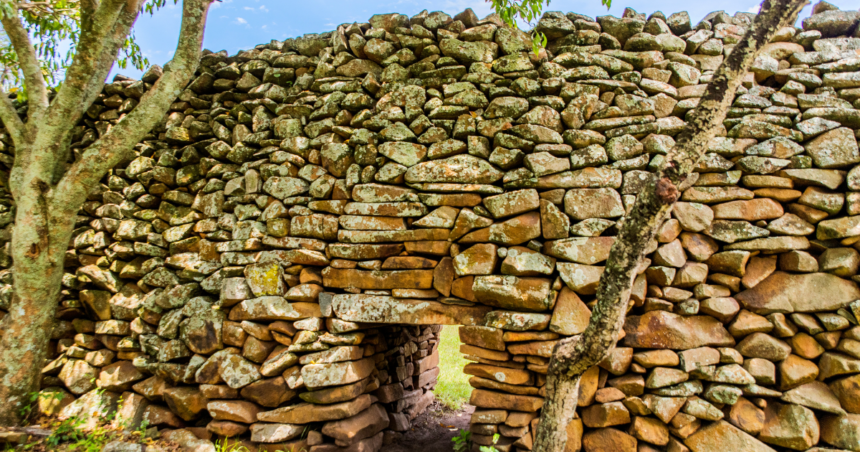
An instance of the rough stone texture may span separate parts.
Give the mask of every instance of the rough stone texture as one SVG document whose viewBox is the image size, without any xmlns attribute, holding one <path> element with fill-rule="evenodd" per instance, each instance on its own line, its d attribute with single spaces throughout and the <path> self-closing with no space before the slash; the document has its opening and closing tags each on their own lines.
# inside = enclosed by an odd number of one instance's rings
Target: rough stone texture
<svg viewBox="0 0 860 452">
<path fill-rule="evenodd" d="M 627 346 L 646 348 L 665 348 L 679 350 L 686 350 L 706 346 L 732 346 L 735 342 L 719 321 L 707 316 L 696 316 L 684 317 L 661 310 L 649 312 L 641 316 L 629 316 L 625 324 L 624 330 L 626 334 L 623 343 Z"/>
<path fill-rule="evenodd" d="M 754 287 L 738 294 L 736 298 L 742 306 L 756 313 L 765 315 L 776 312 L 784 313 L 797 312 L 835 311 L 860 297 L 860 290 L 855 283 L 826 273 L 814 273 L 795 275 L 782 272 L 775 272 Z"/>
<path fill-rule="evenodd" d="M 757 452 L 774 452 L 774 450 L 757 439 L 734 426 L 724 421 L 718 421 L 699 430 L 683 442 L 692 452 L 715 452 L 723 450 L 731 450 Z"/>
<path fill-rule="evenodd" d="M 232 55 L 206 52 L 197 78 L 181 93 L 162 122 L 135 148 L 135 155 L 105 177 L 83 205 L 67 257 L 62 298 L 44 374 L 40 408 L 67 416 L 122 397 L 121 414 L 163 429 L 205 425 L 210 434 L 247 438 L 271 450 L 376 451 L 391 430 L 404 431 L 431 402 L 438 377 L 440 325 L 458 325 L 477 412 L 472 423 L 474 444 L 488 446 L 497 432 L 502 452 L 530 450 L 551 351 L 559 339 L 584 332 L 602 273 L 621 221 L 672 147 L 715 70 L 748 29 L 752 14 L 716 12 L 694 25 L 686 13 L 644 15 L 627 8 L 621 19 L 546 12 L 536 25 L 549 39 L 546 52 L 534 57 L 527 34 L 501 26 L 499 18 L 425 11 L 413 17 L 387 13 L 325 33 L 275 41 Z M 634 282 L 624 336 L 611 356 L 585 374 L 581 383 L 579 417 L 568 428 L 571 451 L 684 451 L 859 450 L 860 294 L 856 281 L 860 265 L 860 155 L 855 138 L 860 127 L 857 25 L 860 15 L 819 2 L 801 29 L 786 28 L 762 51 L 670 218 L 661 228 Z M 70 141 L 75 155 L 128 113 L 161 72 L 154 69 L 141 82 L 118 77 L 106 86 Z M 4 190 L 0 207 L 0 242 L 8 242 L 15 204 Z M 11 303 L 11 272 L 0 270 L 0 330 Z M 16 152 L 5 134 L 0 134 L 0 165 L 9 168 Z M 10 267 L 9 252 L 0 246 L 0 267 Z"/>
</svg>

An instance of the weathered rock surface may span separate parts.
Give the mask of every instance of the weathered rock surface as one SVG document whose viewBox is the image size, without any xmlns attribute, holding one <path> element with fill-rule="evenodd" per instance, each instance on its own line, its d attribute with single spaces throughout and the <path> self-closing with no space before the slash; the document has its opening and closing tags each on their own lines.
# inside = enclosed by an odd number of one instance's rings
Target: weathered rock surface
<svg viewBox="0 0 860 452">
<path fill-rule="evenodd" d="M 625 346 L 648 348 L 664 348 L 676 350 L 686 350 L 706 346 L 733 346 L 735 341 L 721 323 L 712 317 L 704 316 L 698 316 L 684 317 L 661 310 L 649 312 L 641 316 L 629 316 L 624 326 L 625 336 L 623 342 Z"/>
<path fill-rule="evenodd" d="M 535 22 L 548 47 L 534 55 L 529 34 L 506 27 L 498 17 L 424 11 L 414 16 L 383 14 L 324 33 L 273 41 L 233 55 L 205 51 L 193 79 L 129 157 L 101 179 L 76 216 L 38 402 L 40 409 L 66 417 L 96 412 L 87 425 L 114 408 L 135 427 L 145 421 L 185 445 L 211 447 L 197 436 L 242 437 L 250 449 L 373 452 L 403 433 L 432 402 L 441 372 L 442 325 L 458 325 L 476 412 L 470 427 L 474 447 L 491 445 L 502 452 L 532 450 L 553 346 L 586 330 L 613 244 L 639 194 L 648 190 L 721 63 L 751 27 L 754 14 L 715 12 L 694 24 L 687 13 L 645 15 L 628 8 L 619 18 L 547 11 Z M 820 1 L 799 27 L 781 28 L 757 57 L 703 156 L 635 274 L 623 336 L 611 355 L 582 376 L 577 417 L 566 428 L 570 451 L 856 450 L 860 363 L 860 244 L 860 196 L 858 14 Z M 136 107 L 164 71 L 154 66 L 139 82 L 118 76 L 106 85 L 71 135 L 70 148 L 76 157 Z M 14 308 L 12 262 L 7 246 L 0 251 L 0 325 Z M 0 187 L 0 245 L 9 243 L 16 206 L 8 190 Z M 19 151 L 7 130 L 0 132 L 0 165 L 8 174 Z"/>
</svg>

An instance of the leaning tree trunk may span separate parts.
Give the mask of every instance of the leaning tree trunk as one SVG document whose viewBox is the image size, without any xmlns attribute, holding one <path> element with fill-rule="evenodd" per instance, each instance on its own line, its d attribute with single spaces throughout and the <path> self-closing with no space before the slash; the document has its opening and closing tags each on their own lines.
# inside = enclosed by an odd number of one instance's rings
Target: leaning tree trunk
<svg viewBox="0 0 860 452">
<path fill-rule="evenodd" d="M 779 29 L 794 23 L 806 0 L 766 0 L 746 34 L 716 71 L 688 124 L 677 138 L 675 146 L 667 156 L 666 163 L 656 176 L 653 183 L 638 196 L 632 209 L 625 219 L 611 250 L 597 290 L 597 301 L 586 329 L 582 335 L 560 341 L 554 348 L 547 375 L 546 396 L 535 438 L 533 452 L 563 452 L 567 441 L 567 427 L 574 418 L 577 405 L 579 381 L 585 371 L 603 360 L 614 348 L 624 323 L 632 284 L 649 244 L 681 193 L 687 178 L 704 153 L 722 122 L 738 88 L 760 49 L 769 42 Z"/>
</svg>

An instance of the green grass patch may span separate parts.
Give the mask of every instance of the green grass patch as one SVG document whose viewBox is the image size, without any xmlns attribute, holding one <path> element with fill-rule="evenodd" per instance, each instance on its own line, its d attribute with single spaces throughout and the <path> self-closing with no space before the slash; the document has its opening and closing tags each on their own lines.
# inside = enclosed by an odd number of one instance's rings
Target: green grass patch
<svg viewBox="0 0 860 452">
<path fill-rule="evenodd" d="M 463 369 L 467 362 L 459 351 L 460 341 L 458 331 L 459 326 L 444 326 L 441 335 L 441 341 L 439 347 L 440 365 L 440 373 L 436 387 L 433 391 L 437 399 L 449 409 L 458 410 L 468 401 L 472 389 L 468 382 L 469 376 L 463 373 Z"/>
</svg>

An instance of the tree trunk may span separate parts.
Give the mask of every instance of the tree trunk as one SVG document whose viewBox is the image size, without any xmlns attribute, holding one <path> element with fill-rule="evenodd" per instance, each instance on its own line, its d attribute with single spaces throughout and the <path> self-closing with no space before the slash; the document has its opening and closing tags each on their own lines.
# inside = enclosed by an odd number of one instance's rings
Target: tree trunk
<svg viewBox="0 0 860 452">
<path fill-rule="evenodd" d="M 67 169 L 65 163 L 69 155 L 69 135 L 79 119 L 104 86 L 104 79 L 139 12 L 142 0 L 105 0 L 98 3 L 95 12 L 84 9 L 85 20 L 72 65 L 68 68 L 60 91 L 49 105 L 35 50 L 19 18 L 2 15 L 0 21 L 14 43 L 16 53 L 24 64 L 25 83 L 31 94 L 26 125 L 0 88 L 0 119 L 15 143 L 15 161 L 8 181 L 16 208 L 11 245 L 13 264 L 14 293 L 0 346 L 0 426 L 14 426 L 20 422 L 21 409 L 27 406 L 30 394 L 38 389 L 57 310 L 65 257 L 78 212 L 89 194 L 109 170 L 126 158 L 133 148 L 167 111 L 172 103 L 194 74 L 199 63 L 206 17 L 211 0 L 184 0 L 182 25 L 176 50 L 164 73 L 135 108 L 90 146 Z"/>
<path fill-rule="evenodd" d="M 580 380 L 581 374 L 570 378 L 560 377 L 558 372 L 550 372 L 547 376 L 546 387 L 546 401 L 554 401 L 558 403 L 545 403 L 542 409 L 541 418 L 538 430 L 543 429 L 558 433 L 547 438 L 547 442 L 544 444 L 545 450 L 554 451 L 564 451 L 567 439 L 567 427 L 574 418 L 577 406 Z"/>
<path fill-rule="evenodd" d="M 656 175 L 653 182 L 638 196 L 630 213 L 626 216 L 611 250 L 597 290 L 597 302 L 593 310 L 589 324 L 582 336 L 563 339 L 554 348 L 547 376 L 546 397 L 536 434 L 533 452 L 564 452 L 567 441 L 567 426 L 575 417 L 579 380 L 586 370 L 602 361 L 614 348 L 624 324 L 632 284 L 649 244 L 653 241 L 657 231 L 685 187 L 684 183 L 704 153 L 722 122 L 738 88 L 760 49 L 769 42 L 779 29 L 794 23 L 806 0 L 766 0 L 747 33 L 715 73 L 704 95 L 686 127 L 676 139 L 676 145 L 667 156 L 665 165 Z"/>
<path fill-rule="evenodd" d="M 39 390 L 39 374 L 44 365 L 56 312 L 62 268 L 38 268 L 34 266 L 33 270 L 50 277 L 32 278 L 31 284 L 22 283 L 21 278 L 16 276 L 12 301 L 13 309 L 9 310 L 7 325 L 0 346 L 5 351 L 0 364 L 0 373 L 2 380 L 0 387 L 0 400 L 5 400 L 0 406 L 0 426 L 18 425 L 21 420 L 21 410 L 29 404 L 29 395 Z"/>
<path fill-rule="evenodd" d="M 13 298 L 0 345 L 3 354 L 0 360 L 0 400 L 5 401 L 0 406 L 0 425 L 15 425 L 21 422 L 21 410 L 29 404 L 29 394 L 39 390 L 40 372 L 44 366 L 56 314 L 63 273 L 64 256 L 74 224 L 74 220 L 52 221 L 47 208 L 49 204 L 39 188 L 40 184 L 34 183 L 19 188 L 15 193 L 17 211 L 12 235 L 11 250 L 13 261 Z"/>
</svg>

